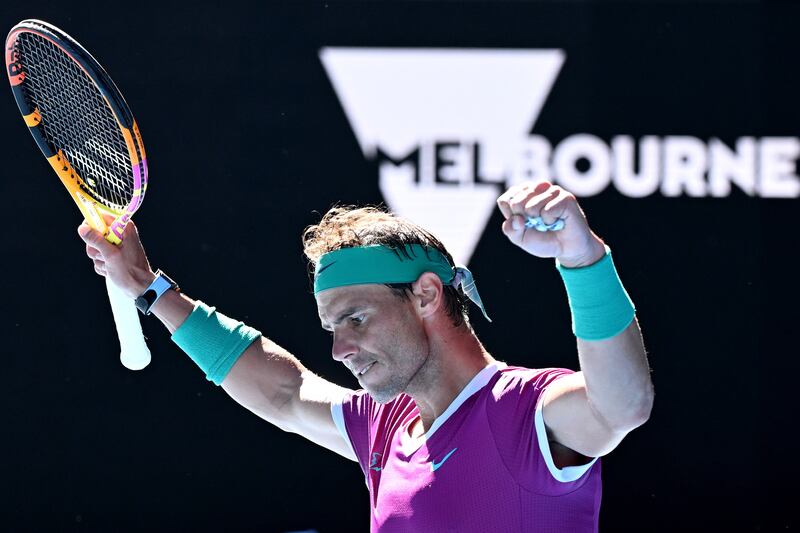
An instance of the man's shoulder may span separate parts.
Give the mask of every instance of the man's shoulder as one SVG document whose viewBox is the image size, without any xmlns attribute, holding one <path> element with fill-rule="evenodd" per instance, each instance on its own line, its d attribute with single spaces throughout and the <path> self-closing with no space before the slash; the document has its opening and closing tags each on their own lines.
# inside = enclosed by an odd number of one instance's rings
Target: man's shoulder
<svg viewBox="0 0 800 533">
<path fill-rule="evenodd" d="M 412 397 L 404 393 L 399 394 L 397 397 L 385 403 L 376 402 L 368 392 L 362 388 L 348 393 L 345 397 L 342 403 L 344 407 L 364 415 L 371 415 L 373 418 L 381 416 L 391 416 L 405 413 L 416 406 Z"/>
<path fill-rule="evenodd" d="M 543 378 L 558 377 L 574 373 L 575 371 L 565 368 L 550 367 L 540 368 L 532 368 L 507 365 L 499 369 L 500 380 L 509 381 L 530 381 Z"/>
<path fill-rule="evenodd" d="M 518 366 L 506 366 L 498 371 L 497 379 L 491 388 L 493 396 L 498 399 L 513 393 L 519 394 L 528 393 L 539 393 L 550 383 L 563 376 L 573 374 L 575 371 L 564 368 L 530 368 Z"/>
</svg>

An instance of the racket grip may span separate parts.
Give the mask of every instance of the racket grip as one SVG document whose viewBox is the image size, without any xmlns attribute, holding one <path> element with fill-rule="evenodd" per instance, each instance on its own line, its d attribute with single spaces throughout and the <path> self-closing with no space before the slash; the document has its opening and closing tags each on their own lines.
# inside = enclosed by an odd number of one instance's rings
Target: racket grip
<svg viewBox="0 0 800 533">
<path fill-rule="evenodd" d="M 140 370 L 146 367 L 151 361 L 151 355 L 144 338 L 138 313 L 133 300 L 126 295 L 106 276 L 106 284 L 113 315 L 120 343 L 121 352 L 120 356 L 121 364 L 131 370 Z"/>
</svg>

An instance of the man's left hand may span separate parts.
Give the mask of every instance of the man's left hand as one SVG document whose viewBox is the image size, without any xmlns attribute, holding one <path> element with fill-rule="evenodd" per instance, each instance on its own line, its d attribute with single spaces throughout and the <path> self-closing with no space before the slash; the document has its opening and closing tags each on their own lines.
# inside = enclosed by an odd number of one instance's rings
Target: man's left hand
<svg viewBox="0 0 800 533">
<path fill-rule="evenodd" d="M 505 219 L 502 229 L 510 241 L 532 255 L 545 258 L 555 256 L 564 267 L 572 268 L 587 266 L 600 260 L 605 254 L 604 242 L 590 230 L 585 216 L 573 194 L 548 181 L 522 183 L 512 187 L 498 198 L 497 203 Z M 551 225 L 561 218 L 564 222 L 564 227 L 556 231 L 538 231 L 525 225 L 527 219 L 541 217 L 543 224 Z"/>
</svg>

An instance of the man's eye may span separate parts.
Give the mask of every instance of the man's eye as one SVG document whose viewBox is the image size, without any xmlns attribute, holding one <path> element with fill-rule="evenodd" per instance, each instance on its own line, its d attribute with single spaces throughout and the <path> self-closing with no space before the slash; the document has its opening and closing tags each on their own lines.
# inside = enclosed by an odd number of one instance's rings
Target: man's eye
<svg viewBox="0 0 800 533">
<path fill-rule="evenodd" d="M 360 324 L 364 322 L 365 317 L 362 315 L 357 315 L 350 317 L 350 321 L 355 324 Z"/>
</svg>

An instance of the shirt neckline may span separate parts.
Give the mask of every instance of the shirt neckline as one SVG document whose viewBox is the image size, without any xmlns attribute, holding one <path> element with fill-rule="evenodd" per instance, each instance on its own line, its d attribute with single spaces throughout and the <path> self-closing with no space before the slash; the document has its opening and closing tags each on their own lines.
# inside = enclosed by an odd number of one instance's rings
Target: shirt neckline
<svg viewBox="0 0 800 533">
<path fill-rule="evenodd" d="M 439 417 L 437 417 L 431 427 L 417 440 L 414 442 L 409 434 L 411 423 L 419 417 L 419 412 L 415 409 L 416 414 L 403 427 L 401 434 L 401 445 L 403 452 L 406 456 L 410 456 L 420 449 L 434 434 L 464 403 L 469 398 L 474 394 L 484 388 L 498 371 L 507 367 L 506 363 L 496 361 L 489 364 L 476 374 L 462 390 Z"/>
</svg>

